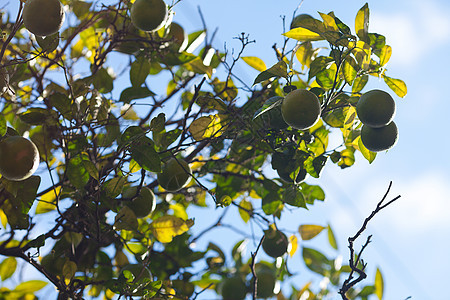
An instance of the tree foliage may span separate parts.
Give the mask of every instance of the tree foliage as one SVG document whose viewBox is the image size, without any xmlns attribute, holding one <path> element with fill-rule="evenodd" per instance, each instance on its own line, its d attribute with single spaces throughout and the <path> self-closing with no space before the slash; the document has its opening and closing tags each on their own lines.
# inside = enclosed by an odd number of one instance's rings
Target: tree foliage
<svg viewBox="0 0 450 300">
<path fill-rule="evenodd" d="M 297 27 L 283 33 L 281 46 L 274 45 L 274 62 L 269 68 L 261 58 L 244 55 L 253 42 L 245 33 L 237 37 L 242 46 L 231 54 L 229 50 L 215 48 L 212 35 L 205 29 L 189 33 L 183 46 L 170 33 L 172 18 L 158 32 L 143 32 L 132 26 L 129 15 L 131 3 L 126 0 L 107 6 L 76 0 L 63 0 L 67 19 L 59 33 L 45 37 L 35 36 L 23 29 L 21 14 L 23 6 L 21 1 L 17 18 L 4 11 L 1 20 L 1 71 L 9 76 L 7 87 L 1 98 L 0 136 L 26 135 L 38 146 L 41 161 L 38 173 L 22 182 L 0 178 L 0 215 L 2 224 L 0 276 L 3 282 L 15 274 L 19 258 L 42 274 L 41 279 L 22 282 L 13 287 L 0 289 L 0 299 L 23 299 L 31 297 L 48 284 L 55 285 L 61 299 L 136 297 L 160 299 L 200 299 L 205 290 L 221 293 L 221 284 L 229 278 L 240 278 L 246 285 L 247 295 L 257 295 L 257 274 L 261 268 L 271 271 L 283 285 L 277 299 L 322 299 L 337 292 L 350 268 L 318 250 L 301 245 L 298 241 L 312 239 L 323 231 L 327 232 L 330 246 L 337 250 L 337 243 L 330 225 L 299 224 L 298 233 L 288 237 L 290 244 L 287 255 L 267 261 L 257 260 L 261 248 L 253 249 L 252 257 L 243 255 L 244 240 L 235 244 L 230 257 L 211 240 L 207 248 L 194 251 L 190 246 L 202 236 L 187 208 L 194 206 L 210 209 L 237 210 L 244 223 L 258 225 L 267 232 L 275 230 L 287 209 L 306 209 L 325 199 L 325 192 L 317 182 L 323 168 L 330 163 L 345 169 L 354 165 L 357 151 L 371 163 L 377 155 L 366 149 L 360 139 L 361 122 L 357 118 L 355 106 L 370 77 L 381 78 L 394 93 L 401 97 L 406 96 L 406 85 L 400 80 L 388 76 L 386 67 L 392 51 L 382 34 L 368 32 L 369 9 L 367 4 L 357 12 L 353 30 L 331 12 L 303 19 Z M 278 110 L 284 96 L 294 89 L 310 89 L 321 101 L 321 119 L 311 129 L 301 131 L 282 125 Z M 167 161 L 174 159 L 190 163 L 189 183 L 178 191 L 168 192 L 158 185 L 157 177 Z M 283 284 L 295 274 L 290 272 L 288 257 L 299 254 L 311 272 L 328 280 L 329 284 L 319 287 L 307 282 L 290 286 Z M 145 186 L 156 194 L 157 208 L 147 216 L 138 218 L 127 204 L 139 195 L 123 197 L 131 186 L 139 193 Z M 367 299 L 371 294 L 383 298 L 383 279 L 378 269 L 374 281 L 349 290 L 346 295 L 352 299 Z M 234 67 L 242 62 L 260 72 L 252 83 L 242 81 Z M 138 263 L 148 267 L 151 277 L 127 271 L 119 272 L 124 266 Z M 329 145 L 329 135 L 341 136 L 340 145 Z M 253 238 L 262 242 L 266 232 L 261 230 L 253 233 Z M 36 221 L 47 215 L 45 227 Z M 168 7 L 172 12 L 177 10 L 176 1 Z M 207 230 L 213 230 L 220 225 L 220 220 Z"/>
</svg>

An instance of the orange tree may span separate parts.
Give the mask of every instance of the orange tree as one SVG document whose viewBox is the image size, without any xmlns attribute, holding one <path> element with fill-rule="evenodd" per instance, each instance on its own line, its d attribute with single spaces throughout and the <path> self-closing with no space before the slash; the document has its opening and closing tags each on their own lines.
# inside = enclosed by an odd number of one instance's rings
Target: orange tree
<svg viewBox="0 0 450 300">
<path fill-rule="evenodd" d="M 34 175 L 21 182 L 0 178 L 1 255 L 0 276 L 3 282 L 13 276 L 19 262 L 37 270 L 43 277 L 0 288 L 0 299 L 28 299 L 48 284 L 55 285 L 59 299 L 138 297 L 161 299 L 200 299 L 203 293 L 216 293 L 236 299 L 248 296 L 268 298 L 278 294 L 278 299 L 299 299 L 320 299 L 341 289 L 342 298 L 364 299 L 373 294 L 382 297 L 382 277 L 378 270 L 375 283 L 353 285 L 366 277 L 359 256 L 342 266 L 315 249 L 299 246 L 298 241 L 311 239 L 323 230 L 328 230 L 330 246 L 338 248 L 331 228 L 313 224 L 300 224 L 297 234 L 287 236 L 276 227 L 286 209 L 303 209 L 325 199 L 324 189 L 314 183 L 328 162 L 346 169 L 354 164 L 357 150 L 371 163 L 377 155 L 365 148 L 360 138 L 361 126 L 355 107 L 370 76 L 382 79 L 401 98 L 407 93 L 403 81 L 387 76 L 385 66 L 392 52 L 383 35 L 368 32 L 369 9 L 367 4 L 357 12 L 354 31 L 331 12 L 317 17 L 303 15 L 283 34 L 281 46 L 273 45 L 275 64 L 268 68 L 259 57 L 245 56 L 245 49 L 253 42 L 244 34 L 237 37 L 242 47 L 231 54 L 225 49 L 215 49 L 206 29 L 186 34 L 181 26 L 170 21 L 179 1 L 168 3 L 168 16 L 160 30 L 146 32 L 135 28 L 130 19 L 131 1 L 123 0 L 109 6 L 74 0 L 62 0 L 68 20 L 57 33 L 47 36 L 35 36 L 23 28 L 23 3 L 17 0 L 18 16 L 3 12 L 0 24 L 2 35 L 0 55 L 1 95 L 0 132 L 1 140 L 11 136 L 28 136 L 40 152 L 40 167 Z M 210 209 L 235 209 L 247 224 L 255 224 L 264 229 L 251 235 L 259 244 L 249 257 L 242 254 L 242 241 L 236 244 L 228 257 L 213 239 L 204 249 L 195 251 L 189 246 L 204 236 L 187 210 L 191 205 Z M 311 128 L 300 130 L 287 126 L 280 109 L 284 96 L 296 89 L 308 89 L 320 102 L 320 118 Z M 330 282 L 324 287 L 296 284 L 288 288 L 290 274 L 287 260 L 298 251 L 307 268 Z M 234 67 L 243 62 L 261 72 L 253 82 L 243 82 Z M 129 207 L 136 198 L 143 205 L 152 205 L 149 215 Z M 330 134 L 342 136 L 342 144 L 329 148 L 328 139 Z M 262 261 L 256 256 L 266 250 L 273 260 Z M 150 87 L 154 81 L 164 88 L 155 93 Z M 271 279 L 282 283 L 283 292 L 278 291 Z M 158 184 L 158 178 L 163 178 L 168 191 Z M 119 80 L 129 74 L 131 85 Z M 257 288 L 258 273 L 265 284 Z M 220 225 L 220 219 L 207 230 L 213 230 Z M 45 220 L 45 227 L 36 220 Z M 361 275 L 352 283 L 355 274 Z"/>
</svg>

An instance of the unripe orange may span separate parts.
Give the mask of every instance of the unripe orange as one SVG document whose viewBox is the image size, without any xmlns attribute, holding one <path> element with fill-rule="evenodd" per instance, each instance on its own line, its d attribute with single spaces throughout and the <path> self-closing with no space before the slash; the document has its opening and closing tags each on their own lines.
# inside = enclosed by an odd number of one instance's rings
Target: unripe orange
<svg viewBox="0 0 450 300">
<path fill-rule="evenodd" d="M 282 103 L 281 108 L 282 115 L 285 122 L 292 127 L 300 130 L 304 130 L 309 128 L 313 126 L 319 119 L 321 111 L 320 104 L 319 100 L 315 94 L 307 90 L 302 89 L 298 89 L 289 93 L 285 98 Z"/>
<path fill-rule="evenodd" d="M 164 24 L 166 20 L 168 13 L 167 6 L 163 0 L 136 0 L 133 4 L 131 8 L 130 14 L 131 20 L 134 26 L 139 29 L 145 31 L 156 31 L 160 29 Z"/>
<path fill-rule="evenodd" d="M 46 36 L 51 35 L 59 31 L 63 23 L 64 19 L 64 13 L 62 3 L 58 0 L 27 0 L 24 6 L 23 11 L 23 20 L 25 28 L 35 35 L 40 36 Z"/>
<path fill-rule="evenodd" d="M 0 141 L 0 173 L 5 178 L 9 180 L 18 181 L 24 180 L 30 177 L 37 169 L 40 161 L 38 149 L 32 141 L 20 136 L 11 136 Z"/>
</svg>

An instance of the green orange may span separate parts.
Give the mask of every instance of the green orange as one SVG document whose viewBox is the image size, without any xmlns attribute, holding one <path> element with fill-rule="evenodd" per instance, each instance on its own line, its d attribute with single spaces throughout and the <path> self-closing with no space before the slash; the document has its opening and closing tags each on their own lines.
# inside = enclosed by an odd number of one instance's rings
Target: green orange
<svg viewBox="0 0 450 300">
<path fill-rule="evenodd" d="M 296 89 L 298 90 L 291 91 L 285 98 L 282 103 L 281 108 L 282 115 L 285 122 L 292 127 L 300 130 L 304 130 L 309 128 L 313 126 L 319 119 L 321 111 L 320 104 L 319 100 L 315 94 L 307 90 L 303 89 Z"/>
<path fill-rule="evenodd" d="M 247 292 L 247 288 L 245 283 L 240 276 L 234 276 L 232 277 L 226 278 L 221 284 L 221 294 L 223 298 L 223 300 L 241 300 L 245 299 Z"/>
<path fill-rule="evenodd" d="M 136 0 L 133 4 L 130 11 L 130 15 L 133 25 L 137 28 L 141 30 L 150 32 L 160 30 L 158 29 L 162 28 L 167 18 L 168 13 L 167 6 L 163 0 Z"/>
<path fill-rule="evenodd" d="M 265 233 L 265 237 L 262 244 L 262 247 L 265 253 L 270 256 L 274 258 L 281 256 L 286 253 L 289 245 L 289 241 L 286 235 L 282 232 L 278 230 L 274 231 L 269 230 Z"/>
<path fill-rule="evenodd" d="M 393 119 L 395 114 L 395 102 L 393 98 L 387 92 L 380 90 L 372 90 L 363 94 L 360 98 L 356 106 L 356 109 L 358 117 L 362 123 L 368 126 L 377 128 L 385 126 L 390 123 Z"/>
<path fill-rule="evenodd" d="M 159 185 L 169 192 L 175 192 L 181 189 L 187 184 L 190 177 L 191 170 L 188 163 L 182 159 L 171 158 L 163 165 L 161 173 L 158 173 L 157 177 L 158 179 Z"/>
<path fill-rule="evenodd" d="M 128 207 L 132 209 L 136 216 L 136 217 L 141 218 L 145 217 L 155 210 L 156 206 L 156 200 L 153 192 L 147 186 L 142 186 L 138 194 L 138 186 L 133 186 L 126 189 L 123 193 L 123 197 L 131 199 L 133 200 L 125 202 Z"/>
<path fill-rule="evenodd" d="M 10 136 L 0 141 L 0 173 L 4 178 L 15 181 L 20 181 L 29 178 L 37 170 L 40 159 L 38 149 L 32 141 L 20 136 Z"/>
<path fill-rule="evenodd" d="M 26 0 L 23 10 L 23 21 L 25 28 L 35 35 L 40 36 L 46 36 L 51 35 L 59 31 L 64 21 L 64 12 L 62 4 L 59 0 Z"/>
<path fill-rule="evenodd" d="M 387 150 L 393 147 L 396 143 L 398 139 L 398 130 L 396 125 L 393 121 L 386 126 L 378 128 L 374 128 L 363 124 L 361 131 L 361 140 L 364 146 L 369 150 L 374 152 L 378 152 Z"/>
</svg>

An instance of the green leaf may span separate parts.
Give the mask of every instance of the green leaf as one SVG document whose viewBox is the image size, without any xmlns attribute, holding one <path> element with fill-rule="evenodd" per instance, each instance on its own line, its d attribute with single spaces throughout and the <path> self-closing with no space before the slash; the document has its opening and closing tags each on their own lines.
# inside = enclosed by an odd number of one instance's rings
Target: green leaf
<svg viewBox="0 0 450 300">
<path fill-rule="evenodd" d="M 283 202 L 296 207 L 300 207 L 307 208 L 305 199 L 302 192 L 301 192 L 297 186 L 293 185 L 290 186 L 284 190 L 283 197 Z"/>
<path fill-rule="evenodd" d="M 278 210 L 282 204 L 282 202 L 279 198 L 278 193 L 274 192 L 268 192 L 270 193 L 263 197 L 262 202 L 262 208 L 265 214 L 269 215 L 273 214 L 278 211 Z"/>
<path fill-rule="evenodd" d="M 138 226 L 138 222 L 136 216 L 132 210 L 127 206 L 123 206 L 120 210 L 115 217 L 114 228 L 117 230 L 135 230 Z"/>
<path fill-rule="evenodd" d="M 267 69 L 267 68 L 263 60 L 257 57 L 251 56 L 244 56 L 246 57 L 241 57 L 247 64 L 258 71 L 262 72 Z"/>
<path fill-rule="evenodd" d="M 253 121 L 254 120 L 265 113 L 275 108 L 276 107 L 281 105 L 284 98 L 282 97 L 277 96 L 269 98 L 266 102 L 265 100 L 265 102 L 261 108 L 256 111 L 253 117 Z"/>
<path fill-rule="evenodd" d="M 389 77 L 385 75 L 382 75 L 386 84 L 390 87 L 390 89 L 396 93 L 397 95 L 398 96 L 402 98 L 406 96 L 407 92 L 407 88 L 406 84 L 402 80 Z"/>
<path fill-rule="evenodd" d="M 124 186 L 127 181 L 126 177 L 121 176 L 117 176 L 105 182 L 103 186 L 102 187 L 105 191 L 107 196 L 111 198 L 115 198 L 119 196 L 122 192 Z"/>
<path fill-rule="evenodd" d="M 20 114 L 19 113 L 19 118 L 24 122 L 31 125 L 40 125 L 44 124 L 47 120 L 52 118 L 53 117 L 51 111 L 48 110 L 43 108 L 31 108 L 26 111 Z"/>
<path fill-rule="evenodd" d="M 324 201 L 325 197 L 325 194 L 323 190 L 320 186 L 316 185 L 309 185 L 303 182 L 299 185 L 301 186 L 301 190 L 304 196 L 307 203 L 309 204 L 313 204 L 315 200 Z"/>
<path fill-rule="evenodd" d="M 320 72 L 326 70 L 330 65 L 334 63 L 334 59 L 330 57 L 320 56 L 313 60 L 309 71 L 308 80 L 310 80 L 314 77 Z"/>
<path fill-rule="evenodd" d="M 374 282 L 375 289 L 375 293 L 377 296 L 379 300 L 381 300 L 383 299 L 384 283 L 383 277 L 381 272 L 379 268 L 378 267 L 376 272 L 375 279 L 375 284 Z"/>
<path fill-rule="evenodd" d="M 71 183 L 72 184 L 77 188 L 81 189 L 82 188 L 86 185 L 89 180 L 90 176 L 83 164 L 83 160 L 80 157 L 76 156 L 71 158 L 67 163 L 66 161 L 66 172 L 69 179 Z"/>
<path fill-rule="evenodd" d="M 0 264 L 0 278 L 4 281 L 12 276 L 16 270 L 17 264 L 16 258 L 12 257 L 6 257 Z"/>
<path fill-rule="evenodd" d="M 156 152 L 154 143 L 149 137 L 143 136 L 145 137 L 140 138 L 138 142 L 132 144 L 131 151 L 131 157 L 144 169 L 148 171 L 155 172 L 161 172 L 161 160 L 157 152 Z"/>
<path fill-rule="evenodd" d="M 36 40 L 39 45 L 42 49 L 44 53 L 50 53 L 57 49 L 59 42 L 60 37 L 59 36 L 59 32 L 57 32 L 53 34 L 48 36 L 43 36 L 43 37 L 35 35 Z"/>
<path fill-rule="evenodd" d="M 39 248 L 44 246 L 45 244 L 45 234 L 42 234 L 36 238 L 32 240 L 27 243 L 27 247 L 37 248 L 39 251 Z"/>
<path fill-rule="evenodd" d="M 73 119 L 73 115 L 72 106 L 71 100 L 65 94 L 58 92 L 54 92 L 48 97 L 48 101 L 49 99 L 51 105 L 55 107 L 63 116 L 65 119 L 69 120 Z"/>
<path fill-rule="evenodd" d="M 326 69 L 316 74 L 316 80 L 317 82 L 323 89 L 327 91 L 331 89 L 334 85 L 334 83 L 335 79 L 339 80 L 339 78 L 336 78 L 337 67 L 335 63 L 333 63 Z"/>
<path fill-rule="evenodd" d="M 332 245 L 330 246 L 337 250 L 338 248 L 337 242 L 336 241 L 335 236 L 330 225 L 327 225 L 328 237 L 329 244 Z"/>
<path fill-rule="evenodd" d="M 353 93 L 357 93 L 361 91 L 365 86 L 367 83 L 369 79 L 369 77 L 368 75 L 364 75 L 360 77 L 358 77 L 356 78 L 353 83 L 352 90 Z"/>
<path fill-rule="evenodd" d="M 161 132 L 165 129 L 165 115 L 164 113 L 160 113 L 150 121 L 150 129 L 153 133 L 153 134 Z"/>
<path fill-rule="evenodd" d="M 298 27 L 293 29 L 292 29 L 285 33 L 283 35 L 289 38 L 304 42 L 309 41 L 318 41 L 326 39 L 321 36 L 321 35 L 314 32 L 305 28 Z"/>
<path fill-rule="evenodd" d="M 314 249 L 303 247 L 303 254 L 302 252 L 303 259 L 306 265 L 311 271 L 315 272 L 324 276 L 327 276 L 331 268 L 331 264 L 332 262 L 324 255 L 320 252 Z"/>
<path fill-rule="evenodd" d="M 341 168 L 344 168 L 352 166 L 354 163 L 355 162 L 354 151 L 353 149 L 348 148 L 341 151 L 340 154 L 341 155 L 338 164 Z"/>
<path fill-rule="evenodd" d="M 362 40 L 366 42 L 368 42 L 368 36 L 369 16 L 369 10 L 368 3 L 366 3 L 358 12 L 355 19 L 355 31 L 358 37 Z"/>
<path fill-rule="evenodd" d="M 189 230 L 189 229 L 193 224 L 193 220 L 184 220 L 180 218 L 173 216 L 163 216 L 151 222 L 150 227 L 153 234 L 158 241 L 162 243 L 170 243 L 174 237 L 180 235 Z"/>
<path fill-rule="evenodd" d="M 139 86 L 133 86 L 123 90 L 120 95 L 120 101 L 126 103 L 130 103 L 131 100 L 146 98 L 152 96 L 156 95 L 146 87 L 144 85 L 143 87 Z"/>
<path fill-rule="evenodd" d="M 99 181 L 99 172 L 97 168 L 94 163 L 89 160 L 84 159 L 83 158 L 82 163 L 84 167 L 91 177 L 98 181 Z"/>
<path fill-rule="evenodd" d="M 301 236 L 302 240 L 310 240 L 316 236 L 325 229 L 325 227 L 318 225 L 300 225 L 298 230 Z"/>
<path fill-rule="evenodd" d="M 325 164 L 327 160 L 326 156 L 321 155 L 315 158 L 309 156 L 305 162 L 305 168 L 308 173 L 312 176 L 319 179 L 321 171 Z"/>
<path fill-rule="evenodd" d="M 313 49 L 312 44 L 311 42 L 304 42 L 298 46 L 296 51 L 295 54 L 298 60 L 302 65 L 302 71 L 304 67 L 305 67 L 309 68 L 311 63 L 314 59 L 317 54 L 317 49 Z"/>
<path fill-rule="evenodd" d="M 248 211 L 250 211 L 250 213 L 253 209 L 252 203 L 244 198 L 239 204 L 240 208 L 239 209 L 239 213 L 243 221 L 246 223 L 250 220 L 251 216 Z M 243 208 L 245 209 L 241 209 L 241 207 Z"/>
<path fill-rule="evenodd" d="M 195 59 L 189 62 L 184 65 L 188 70 L 192 71 L 197 74 L 205 74 L 210 78 L 212 77 L 213 69 L 211 66 L 206 66 L 203 62 L 203 61 L 200 57 L 196 57 Z"/>
<path fill-rule="evenodd" d="M 36 280 L 31 280 L 29 281 L 23 282 L 16 286 L 15 291 L 16 292 L 25 293 L 23 294 L 29 293 L 33 293 L 45 287 L 48 283 L 44 281 Z"/>
<path fill-rule="evenodd" d="M 107 70 L 101 67 L 93 77 L 93 84 L 95 88 L 96 89 L 101 93 L 107 93 L 112 92 L 114 79 L 110 76 Z"/>
<path fill-rule="evenodd" d="M 359 67 L 356 62 L 354 58 L 350 56 L 347 56 L 344 62 L 343 69 L 344 78 L 346 82 L 350 85 L 352 85 L 357 75 L 357 71 L 359 70 Z"/>
<path fill-rule="evenodd" d="M 375 152 L 373 152 L 367 149 L 362 142 L 361 138 L 362 137 L 358 136 L 353 143 L 357 143 L 358 147 L 358 149 L 362 154 L 365 159 L 370 163 L 371 163 L 375 160 L 377 153 Z"/>
<path fill-rule="evenodd" d="M 6 134 L 7 128 L 7 123 L 5 117 L 1 112 L 0 114 L 0 136 L 4 136 Z"/>
<path fill-rule="evenodd" d="M 130 80 L 133 87 L 140 87 L 145 81 L 150 71 L 150 63 L 146 57 L 140 56 L 131 64 L 130 73 Z"/>
<path fill-rule="evenodd" d="M 254 85 L 271 78 L 274 77 L 281 77 L 286 78 L 287 76 L 287 66 L 285 62 L 284 61 L 280 61 L 268 69 L 259 74 L 256 78 L 253 84 Z"/>
<path fill-rule="evenodd" d="M 75 262 L 69 260 L 64 263 L 62 271 L 62 274 L 65 279 L 67 279 L 71 280 L 74 276 L 77 270 L 77 266 Z"/>
</svg>

